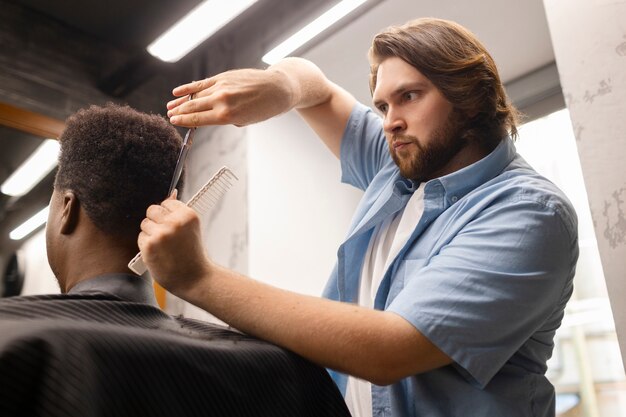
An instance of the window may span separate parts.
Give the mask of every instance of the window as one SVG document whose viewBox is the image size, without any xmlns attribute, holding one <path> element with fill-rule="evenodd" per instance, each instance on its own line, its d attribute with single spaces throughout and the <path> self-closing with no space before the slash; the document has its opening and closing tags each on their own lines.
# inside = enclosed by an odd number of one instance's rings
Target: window
<svg viewBox="0 0 626 417">
<path fill-rule="evenodd" d="M 568 111 L 564 109 L 523 125 L 520 129 L 519 138 L 516 142 L 517 151 L 540 173 L 560 187 L 572 202 L 578 215 L 580 255 L 574 280 L 574 293 L 567 307 L 563 323 L 556 335 L 554 354 L 548 365 L 548 377 L 555 386 L 557 394 L 557 416 L 606 417 L 626 417 L 626 377 L 618 343 L 596 240 L 574 136 Z"/>
</svg>

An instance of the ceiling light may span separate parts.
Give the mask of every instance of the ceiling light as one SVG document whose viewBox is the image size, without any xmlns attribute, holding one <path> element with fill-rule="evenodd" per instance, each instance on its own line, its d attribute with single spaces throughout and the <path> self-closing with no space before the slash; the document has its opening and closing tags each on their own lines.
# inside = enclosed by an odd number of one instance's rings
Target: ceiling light
<svg viewBox="0 0 626 417">
<path fill-rule="evenodd" d="M 201 3 L 149 45 L 147 49 L 150 54 L 166 62 L 176 62 L 181 58 L 256 2 L 258 0 L 208 0 Z"/>
<path fill-rule="evenodd" d="M 340 19 L 348 14 L 362 4 L 368 0 L 343 0 L 283 42 L 263 56 L 262 60 L 266 63 L 271 65 L 288 55 L 329 27 Z"/>
<path fill-rule="evenodd" d="M 20 240 L 42 225 L 47 221 L 49 210 L 49 206 L 47 206 L 21 225 L 12 231 L 9 236 L 13 240 Z"/>
<path fill-rule="evenodd" d="M 57 140 L 51 139 L 46 139 L 26 161 L 4 182 L 0 188 L 1 192 L 7 195 L 14 196 L 20 196 L 25 194 L 29 191 L 47 175 L 57 164 L 59 149 L 59 144 Z"/>
</svg>

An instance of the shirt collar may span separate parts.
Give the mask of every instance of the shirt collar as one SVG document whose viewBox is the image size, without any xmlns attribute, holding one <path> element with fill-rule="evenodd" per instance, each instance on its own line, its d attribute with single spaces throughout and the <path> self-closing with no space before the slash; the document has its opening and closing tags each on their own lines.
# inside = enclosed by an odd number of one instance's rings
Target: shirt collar
<svg viewBox="0 0 626 417">
<path fill-rule="evenodd" d="M 102 275 L 82 281 L 77 284 L 68 291 L 69 294 L 106 293 L 111 294 L 126 301 L 147 304 L 157 306 L 153 288 L 151 284 L 144 278 L 135 275 L 121 274 L 108 274 Z"/>
<path fill-rule="evenodd" d="M 472 164 L 454 172 L 439 178 L 434 179 L 428 182 L 433 183 L 437 182 L 441 184 L 447 197 L 455 201 L 463 197 L 469 192 L 500 174 L 511 162 L 517 153 L 512 139 L 508 136 L 502 140 L 492 152 L 480 160 Z M 427 189 L 433 187 L 427 184 Z"/>
</svg>

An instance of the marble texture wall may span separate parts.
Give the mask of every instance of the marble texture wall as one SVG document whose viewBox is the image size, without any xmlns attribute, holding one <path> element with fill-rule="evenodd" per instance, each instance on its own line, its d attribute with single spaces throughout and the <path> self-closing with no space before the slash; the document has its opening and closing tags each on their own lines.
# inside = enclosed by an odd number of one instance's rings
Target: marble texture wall
<svg viewBox="0 0 626 417">
<path fill-rule="evenodd" d="M 211 210 L 201 215 L 202 231 L 203 237 L 208 253 L 215 262 L 244 274 L 248 274 L 248 211 L 247 194 L 248 190 L 247 155 L 247 128 L 238 128 L 233 126 L 202 127 L 196 130 L 193 144 L 187 160 L 184 188 L 180 196 L 181 201 L 187 201 L 223 166 L 227 166 L 239 179 L 232 182 L 232 186 Z M 211 315 L 168 293 L 166 311 L 171 314 L 181 314 L 185 316 L 210 321 L 217 321 Z"/>
<path fill-rule="evenodd" d="M 564 95 L 571 118 L 588 195 L 589 203 L 620 345 L 622 357 L 626 358 L 626 256 L 626 42 L 626 0 L 544 0 L 545 7 Z"/>
</svg>

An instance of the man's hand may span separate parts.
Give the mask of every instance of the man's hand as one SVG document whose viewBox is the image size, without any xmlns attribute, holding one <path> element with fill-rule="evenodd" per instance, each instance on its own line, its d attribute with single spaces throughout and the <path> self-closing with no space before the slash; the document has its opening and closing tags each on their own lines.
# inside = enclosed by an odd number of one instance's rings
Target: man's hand
<svg viewBox="0 0 626 417">
<path fill-rule="evenodd" d="M 303 118 L 312 128 L 334 155 L 339 156 L 341 139 L 355 102 L 351 94 L 329 81 L 317 66 L 303 58 L 291 57 L 282 60 L 265 70 L 247 69 L 228 71 L 207 79 L 186 84 L 173 89 L 173 94 L 178 97 L 167 104 L 169 121 L 174 125 L 190 127 L 233 124 L 239 127 L 263 121 L 296 108 Z M 188 100 L 189 94 L 194 94 L 194 100 Z"/>
<path fill-rule="evenodd" d="M 211 263 L 204 251 L 201 236 L 199 219 L 196 212 L 183 203 L 173 198 L 169 198 L 159 205 L 153 205 L 148 208 L 146 217 L 141 224 L 141 231 L 138 238 L 138 243 L 144 261 L 154 279 L 161 285 L 172 293 L 179 294 L 196 285 L 201 279 L 210 277 L 211 269 Z"/>
<path fill-rule="evenodd" d="M 282 71 L 274 69 L 263 70 L 251 69 L 244 69 L 224 72 L 213 77 L 180 86 L 173 90 L 173 95 L 180 97 L 167 103 L 168 115 L 172 124 L 190 127 L 195 126 L 232 124 L 238 126 L 243 126 L 265 120 L 288 111 L 295 106 L 297 99 L 295 89 L 290 83 L 290 79 Z M 189 94 L 194 94 L 194 100 L 188 100 Z"/>
</svg>

